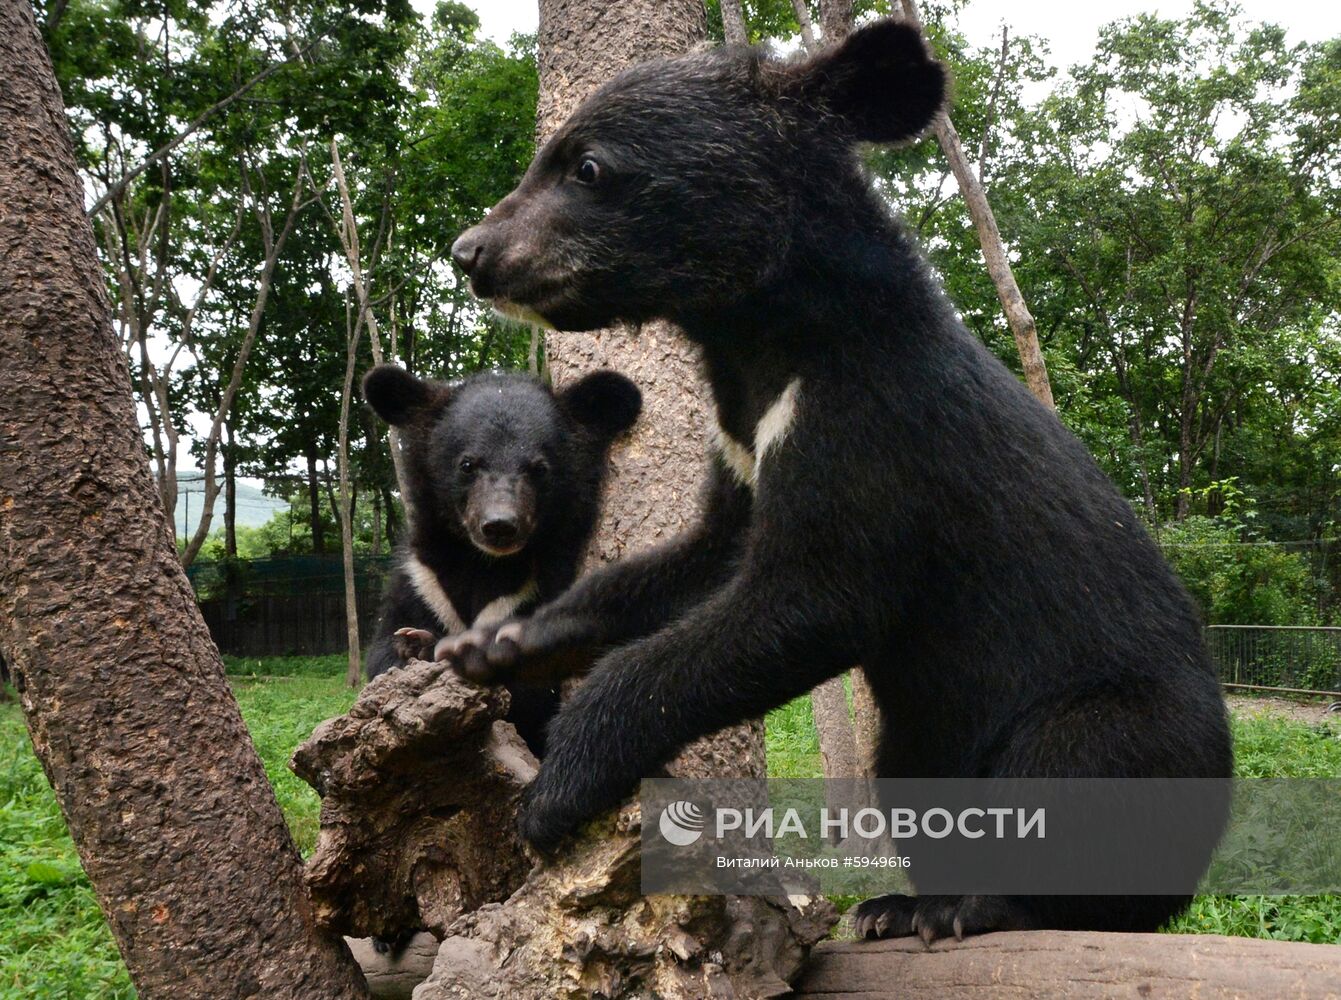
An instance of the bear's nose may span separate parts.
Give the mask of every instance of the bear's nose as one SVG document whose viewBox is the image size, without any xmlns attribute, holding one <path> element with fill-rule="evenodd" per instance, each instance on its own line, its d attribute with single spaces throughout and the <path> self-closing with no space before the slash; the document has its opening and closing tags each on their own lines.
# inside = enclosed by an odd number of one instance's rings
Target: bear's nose
<svg viewBox="0 0 1341 1000">
<path fill-rule="evenodd" d="M 516 541 L 519 533 L 517 523 L 514 519 L 506 518 L 496 518 L 485 521 L 481 527 L 481 531 L 488 543 L 496 547 L 503 548 L 508 547 Z"/>
<path fill-rule="evenodd" d="M 453 244 L 450 253 L 455 263 L 469 276 L 475 267 L 478 261 L 483 248 L 483 240 L 479 237 L 476 226 L 462 234 Z"/>
</svg>

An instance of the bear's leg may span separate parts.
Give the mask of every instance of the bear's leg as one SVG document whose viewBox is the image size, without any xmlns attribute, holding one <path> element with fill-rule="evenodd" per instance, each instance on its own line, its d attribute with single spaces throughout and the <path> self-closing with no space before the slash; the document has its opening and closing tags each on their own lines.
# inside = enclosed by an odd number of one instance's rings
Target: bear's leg
<svg viewBox="0 0 1341 1000">
<path fill-rule="evenodd" d="M 742 575 L 676 622 L 644 639 L 619 648 L 605 656 L 550 723 L 546 758 L 537 777 L 526 791 L 520 823 L 524 837 L 540 847 L 551 845 L 589 818 L 619 803 L 643 777 L 650 776 L 690 741 L 766 713 L 841 671 L 858 659 L 851 628 L 837 608 L 818 611 L 813 600 L 803 602 L 790 573 Z"/>
</svg>

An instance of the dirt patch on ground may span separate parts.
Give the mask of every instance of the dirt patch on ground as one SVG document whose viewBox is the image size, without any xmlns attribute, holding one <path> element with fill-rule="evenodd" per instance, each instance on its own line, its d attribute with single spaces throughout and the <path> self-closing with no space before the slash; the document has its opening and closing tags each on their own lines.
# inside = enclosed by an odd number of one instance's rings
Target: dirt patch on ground
<svg viewBox="0 0 1341 1000">
<path fill-rule="evenodd" d="M 1341 711 L 1329 711 L 1330 706 L 1339 703 L 1327 700 L 1297 699 L 1239 694 L 1228 694 L 1225 699 L 1232 712 L 1239 716 L 1248 717 L 1272 715 L 1310 724 L 1332 721 L 1341 726 Z"/>
</svg>

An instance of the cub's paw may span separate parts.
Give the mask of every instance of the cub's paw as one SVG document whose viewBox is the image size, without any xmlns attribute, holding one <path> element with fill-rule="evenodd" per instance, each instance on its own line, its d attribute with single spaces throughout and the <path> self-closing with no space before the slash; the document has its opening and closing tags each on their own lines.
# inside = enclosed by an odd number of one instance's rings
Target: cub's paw
<svg viewBox="0 0 1341 1000">
<path fill-rule="evenodd" d="M 434 647 L 439 637 L 431 631 L 415 628 L 400 628 L 394 633 L 393 646 L 397 656 L 403 661 L 416 660 L 432 660 Z"/>
<path fill-rule="evenodd" d="M 501 683 L 515 678 L 535 683 L 554 683 L 588 669 L 599 654 L 598 638 L 600 630 L 595 622 L 587 618 L 560 614 L 547 616 L 542 613 L 528 619 L 513 619 L 494 628 L 474 629 L 441 640 L 434 651 L 435 659 L 446 661 L 468 679 L 480 683 Z"/>
</svg>

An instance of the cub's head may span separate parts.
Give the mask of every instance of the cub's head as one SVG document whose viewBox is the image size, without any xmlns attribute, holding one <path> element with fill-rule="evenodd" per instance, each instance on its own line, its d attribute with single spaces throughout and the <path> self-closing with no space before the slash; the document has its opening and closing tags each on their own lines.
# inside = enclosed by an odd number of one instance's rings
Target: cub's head
<svg viewBox="0 0 1341 1000">
<path fill-rule="evenodd" d="M 543 321 L 560 329 L 594 329 L 612 323 L 682 315 L 726 304 L 766 283 L 791 253 L 824 253 L 823 239 L 806 239 L 814 223 L 857 190 L 867 190 L 853 152 L 858 142 L 890 142 L 914 137 L 928 126 L 945 99 L 946 75 L 913 27 L 883 20 L 860 30 L 836 47 L 802 60 L 773 60 L 757 49 L 731 48 L 647 63 L 628 70 L 593 93 L 538 153 L 518 187 L 454 243 L 451 256 L 470 277 L 472 290 L 507 315 Z"/>
<path fill-rule="evenodd" d="M 610 371 L 596 371 L 554 393 L 533 377 L 491 372 L 452 384 L 421 379 L 392 364 L 372 368 L 363 381 L 364 398 L 382 419 L 401 430 L 410 502 L 416 519 L 429 531 L 462 532 L 479 551 L 504 558 L 521 552 L 551 516 L 561 516 L 576 491 L 584 490 L 591 458 L 601 459 L 613 438 L 633 425 L 641 409 L 641 392 L 626 377 Z"/>
</svg>

